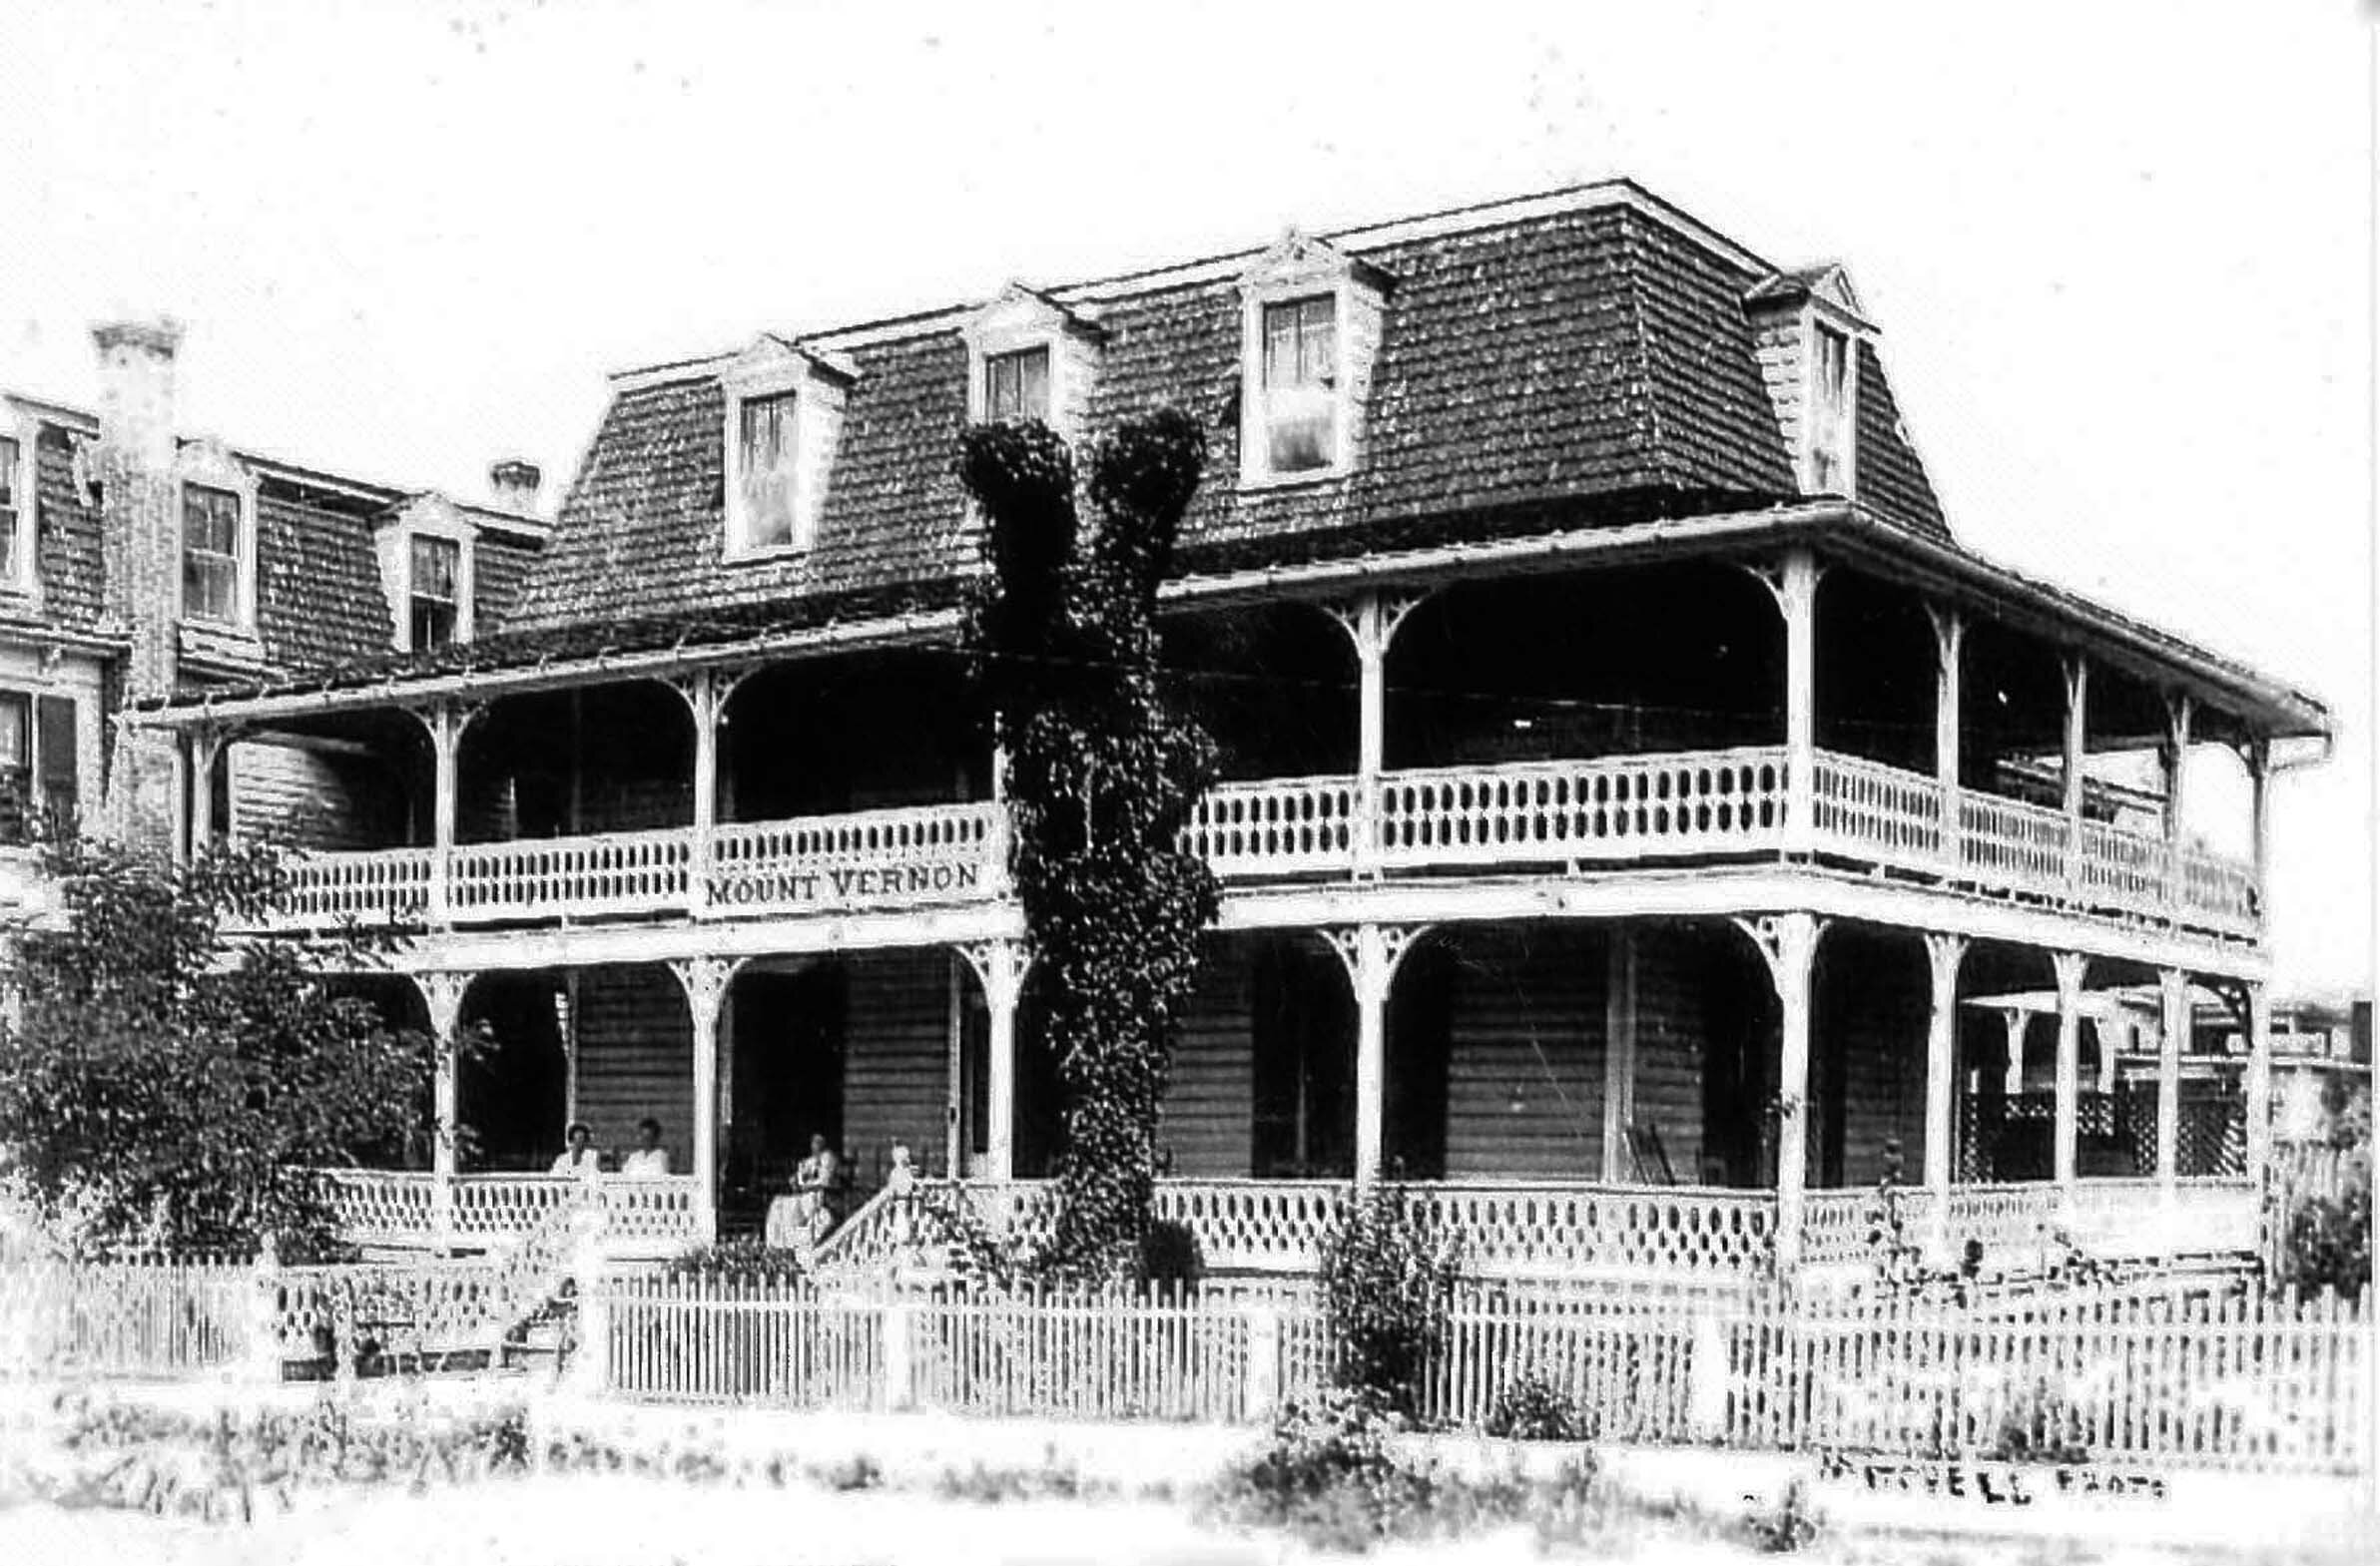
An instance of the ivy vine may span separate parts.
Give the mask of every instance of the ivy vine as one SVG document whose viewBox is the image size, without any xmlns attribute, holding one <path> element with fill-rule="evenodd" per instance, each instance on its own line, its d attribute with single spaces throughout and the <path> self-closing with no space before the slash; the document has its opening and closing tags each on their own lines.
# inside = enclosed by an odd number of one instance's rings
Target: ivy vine
<svg viewBox="0 0 2380 1566">
<path fill-rule="evenodd" d="M 1074 456 L 1064 441 L 1039 422 L 980 425 L 962 437 L 959 476 L 984 515 L 990 573 L 969 607 L 965 636 L 977 687 L 1003 754 L 1014 881 L 1033 961 L 1027 990 L 1055 1060 L 1064 1103 L 1064 1141 L 1056 1169 L 1060 1205 L 1045 1262 L 1059 1272 L 1113 1272 L 1127 1266 L 1149 1223 L 1159 1114 L 1171 1073 L 1173 1031 L 1195 981 L 1201 936 L 1217 912 L 1216 882 L 1202 858 L 1182 850 L 1179 837 L 1215 773 L 1215 744 L 1171 694 L 1160 667 L 1156 606 L 1205 457 L 1203 432 L 1191 415 L 1165 407 L 1121 423 L 1091 450 L 1086 494 L 1095 521 L 1086 530 L 1078 513 Z"/>
</svg>

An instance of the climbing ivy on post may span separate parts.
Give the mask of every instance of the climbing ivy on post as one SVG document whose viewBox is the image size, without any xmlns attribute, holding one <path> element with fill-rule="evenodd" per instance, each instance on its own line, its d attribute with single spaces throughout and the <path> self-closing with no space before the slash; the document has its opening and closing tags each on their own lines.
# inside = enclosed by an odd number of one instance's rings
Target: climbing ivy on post
<svg viewBox="0 0 2380 1566">
<path fill-rule="evenodd" d="M 1202 858 L 1181 849 L 1180 836 L 1216 769 L 1214 743 L 1170 694 L 1160 668 L 1156 600 L 1204 461 L 1204 435 L 1191 416 L 1169 407 L 1123 422 L 1090 453 L 1090 526 L 1078 516 L 1075 467 L 1068 445 L 1040 423 L 981 425 L 963 436 L 959 474 L 984 515 L 990 572 L 969 611 L 966 634 L 980 693 L 1004 755 L 1014 884 L 1034 961 L 1029 982 L 1064 1095 L 1064 1145 L 1058 1164 L 1059 1210 L 1045 1263 L 1062 1272 L 1108 1272 L 1124 1267 L 1149 1222 L 1159 1112 L 1170 1077 L 1174 1027 L 1195 979 L 1201 936 L 1218 908 L 1214 877 Z"/>
</svg>

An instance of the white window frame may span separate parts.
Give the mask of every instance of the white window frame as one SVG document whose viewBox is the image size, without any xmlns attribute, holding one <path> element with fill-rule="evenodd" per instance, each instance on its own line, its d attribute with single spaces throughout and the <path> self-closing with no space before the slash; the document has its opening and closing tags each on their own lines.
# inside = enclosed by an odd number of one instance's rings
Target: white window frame
<svg viewBox="0 0 2380 1566">
<path fill-rule="evenodd" d="M 420 539 L 432 539 L 453 544 L 457 550 L 452 644 L 463 644 L 475 639 L 475 534 L 467 526 L 414 522 L 402 531 L 399 573 L 401 580 L 398 633 L 403 652 L 426 651 L 415 645 L 413 633 L 414 569 L 414 543 Z"/>
<path fill-rule="evenodd" d="M 805 504 L 802 485 L 821 481 L 821 476 L 804 472 L 801 457 L 804 427 L 812 411 L 809 361 L 788 348 L 782 356 L 750 352 L 722 375 L 723 398 L 725 557 L 731 561 L 782 559 L 807 555 L 814 546 L 815 509 Z M 794 450 L 795 488 L 790 498 L 792 532 L 788 541 L 763 544 L 752 542 L 753 520 L 746 509 L 742 438 L 743 409 L 747 401 L 788 395 L 794 400 L 787 428 Z"/>
<path fill-rule="evenodd" d="M 0 440 L 14 441 L 16 448 L 13 471 L 0 474 L 13 501 L 8 569 L 0 574 L 0 592 L 29 597 L 38 597 L 40 580 L 38 558 L 38 424 L 12 408 L 0 404 Z"/>
<path fill-rule="evenodd" d="M 1805 312 L 1803 352 L 1804 451 L 1801 457 L 1805 491 L 1841 494 L 1847 498 L 1856 497 L 1859 408 L 1859 366 L 1864 335 L 1858 324 L 1821 304 L 1815 303 Z M 1830 332 L 1842 340 L 1844 356 L 1844 383 L 1836 450 L 1824 452 L 1819 443 L 1818 417 L 1820 384 L 1819 348 L 1823 335 Z M 1822 492 L 1821 459 L 1827 456 L 1833 460 L 1839 482 L 1828 483 Z"/>
<path fill-rule="evenodd" d="M 1009 354 L 1038 350 L 1046 353 L 1046 406 L 1043 423 L 1068 442 L 1081 439 L 1080 419 L 1100 333 L 1095 323 L 1020 283 L 1012 283 L 960 328 L 967 349 L 966 418 L 970 425 L 988 422 L 987 378 L 990 361 Z"/>
<path fill-rule="evenodd" d="M 1043 357 L 1044 405 L 1038 417 L 1040 422 L 1055 430 L 1059 416 L 1058 384 L 1060 356 L 1057 343 L 1051 338 L 1043 337 L 1000 346 L 977 348 L 971 363 L 969 423 L 980 423 L 990 421 L 990 379 L 993 364 L 1037 352 Z"/>
<path fill-rule="evenodd" d="M 258 482 L 253 474 L 218 443 L 203 440 L 184 447 L 179 454 L 174 507 L 176 545 L 173 562 L 173 590 L 177 619 L 184 624 L 254 634 L 257 621 L 258 524 L 257 511 Z M 188 549 L 186 532 L 188 490 L 193 486 L 232 494 L 237 499 L 233 615 L 226 617 L 193 614 L 185 600 L 185 571 Z"/>
</svg>

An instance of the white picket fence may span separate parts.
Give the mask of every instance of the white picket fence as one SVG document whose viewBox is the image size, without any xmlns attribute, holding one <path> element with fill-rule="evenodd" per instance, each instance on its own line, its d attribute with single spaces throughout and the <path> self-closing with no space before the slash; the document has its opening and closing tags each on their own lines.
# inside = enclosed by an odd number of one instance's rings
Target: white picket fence
<svg viewBox="0 0 2380 1566">
<path fill-rule="evenodd" d="M 229 1368 L 245 1361 L 253 1337 L 256 1270 L 240 1264 L 67 1264 L 43 1260 L 19 1260 L 0 1268 L 0 1380 L 29 1375 L 98 1377 L 171 1376 Z"/>
<path fill-rule="evenodd" d="M 2088 1460 L 2266 1472 L 2348 1473 L 2365 1465 L 2369 1306 L 2274 1297 L 2082 1297 L 2054 1303 L 2010 1297 L 1959 1307 L 1866 1299 L 1534 1291 L 1466 1285 L 1452 1304 L 1446 1340 L 1416 1388 L 1422 1417 L 1452 1427 L 1481 1427 L 1521 1375 L 1542 1376 L 1579 1406 L 1602 1438 L 1775 1450 L 1847 1449 L 1923 1456 L 2081 1454 Z M 1327 1381 L 1330 1335 L 1312 1293 L 989 1296 L 839 1293 L 648 1276 L 609 1284 L 588 1330 L 604 1347 L 601 1386 L 626 1398 L 764 1406 L 921 1408 L 993 1415 L 1252 1422 Z"/>
</svg>

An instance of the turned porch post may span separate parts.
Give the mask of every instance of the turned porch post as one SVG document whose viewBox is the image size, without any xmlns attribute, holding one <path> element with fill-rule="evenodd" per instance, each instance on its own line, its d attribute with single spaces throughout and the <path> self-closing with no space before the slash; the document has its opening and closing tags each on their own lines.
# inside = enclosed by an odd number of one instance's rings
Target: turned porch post
<svg viewBox="0 0 2380 1566">
<path fill-rule="evenodd" d="M 2002 1008 L 2002 1016 L 2006 1033 L 2006 1058 L 2004 1070 L 2004 1093 L 2011 1097 L 2023 1094 L 2028 1036 L 2032 1015 L 2020 1006 Z"/>
<path fill-rule="evenodd" d="M 1807 1097 L 1810 1055 L 1811 994 L 1815 955 L 1825 922 L 1806 911 L 1796 911 L 1736 921 L 1759 949 L 1767 963 L 1780 1008 L 1775 1253 L 1779 1268 L 1789 1268 L 1798 1263 L 1807 1185 Z"/>
<path fill-rule="evenodd" d="M 2188 994 L 2188 975 L 2180 969 L 2159 969 L 2160 1029 L 2157 1081 L 2155 1174 L 2162 1196 L 2170 1202 L 2177 1186 L 2180 1061 L 2191 1024 Z"/>
<path fill-rule="evenodd" d="M 692 723 L 692 805 L 687 890 L 688 912 L 699 917 L 708 912 L 711 903 L 715 838 L 719 814 L 719 740 L 728 701 L 742 678 L 741 673 L 705 667 L 668 682 L 688 705 Z"/>
<path fill-rule="evenodd" d="M 2060 952 L 2053 955 L 2058 1007 L 2054 1173 L 2064 1199 L 2071 1204 L 2077 1182 L 2080 1109 L 2080 1002 L 2087 970 L 2087 957 L 2077 952 Z"/>
<path fill-rule="evenodd" d="M 2086 744 L 2088 665 L 2080 652 L 2067 658 L 2064 668 L 2066 701 L 2062 775 L 2064 812 L 2067 817 L 2067 845 L 2065 877 L 2070 893 L 2081 891 L 2085 790 L 2083 770 Z"/>
<path fill-rule="evenodd" d="M 449 1248 L 454 1234 L 454 1188 L 458 1158 L 458 1108 L 457 1051 L 461 1009 L 473 975 L 457 971 L 425 971 L 412 975 L 424 1002 L 434 1051 L 432 1168 L 434 1228 L 439 1249 Z"/>
<path fill-rule="evenodd" d="M 2192 702 L 2185 693 L 2167 699 L 2168 730 L 2159 754 L 2164 791 L 2162 823 L 2166 849 L 2164 896 L 2170 911 L 2179 914 L 2186 885 L 2182 857 L 2185 779 L 2188 750 L 2191 743 Z"/>
<path fill-rule="evenodd" d="M 1969 943 L 1964 936 L 1931 932 L 1925 935 L 1931 982 L 1925 1112 L 1924 1180 L 1931 1206 L 1927 1228 L 1929 1250 L 1940 1260 L 1947 1253 L 1956 1087 L 1956 1010 L 1958 977 Z"/>
<path fill-rule="evenodd" d="M 688 1003 L 693 1044 L 693 1124 L 690 1166 L 693 1184 L 693 1220 L 697 1242 L 708 1244 L 717 1237 L 717 1203 L 720 1022 L 740 961 L 712 956 L 670 960 L 669 967 L 684 991 Z"/>
<path fill-rule="evenodd" d="M 477 708 L 443 700 L 425 711 L 413 710 L 429 732 L 433 753 L 432 852 L 428 893 L 428 913 L 432 922 L 442 923 L 450 920 L 453 900 L 452 861 L 456 841 L 459 804 L 459 749 L 465 732 L 477 713 Z"/>
<path fill-rule="evenodd" d="M 1030 956 L 1021 941 L 1003 939 L 970 943 L 957 948 L 982 985 L 987 1011 L 987 1076 L 986 1099 L 987 1142 L 982 1178 L 997 1181 L 1012 1180 L 1015 1107 L 1015 1019 Z"/>
<path fill-rule="evenodd" d="M 2256 906 L 2260 915 L 2265 905 L 2265 880 L 2269 864 L 2270 825 L 2271 749 L 2269 740 L 2259 738 L 2248 743 L 2242 753 L 2248 777 L 2250 791 L 2252 862 Z"/>
<path fill-rule="evenodd" d="M 1954 872 L 1963 864 L 1963 822 L 1961 738 L 1963 649 L 1965 622 L 1956 608 L 1927 604 L 1935 633 L 1937 654 L 1936 753 L 1937 789 L 1940 802 L 1939 853 Z"/>
<path fill-rule="evenodd" d="M 1385 765 L 1385 664 L 1391 644 L 1402 621 L 1420 601 L 1420 594 L 1395 594 L 1374 590 L 1361 593 L 1351 605 L 1332 608 L 1328 611 L 1350 638 L 1358 663 L 1359 709 L 1353 859 L 1358 872 L 1370 872 L 1376 864 L 1381 844 L 1381 780 Z"/>
<path fill-rule="evenodd" d="M 1371 1185 L 1379 1179 L 1383 1163 L 1386 1051 L 1386 1008 L 1398 965 L 1427 926 L 1401 926 L 1368 923 L 1324 932 L 1349 972 L 1358 1012 L 1358 1030 L 1355 1072 L 1354 1176 L 1359 1185 Z"/>
<path fill-rule="evenodd" d="M 1637 1041 L 1636 956 L 1633 928 L 1623 923 L 1614 927 L 1608 947 L 1605 1020 L 1605 1069 L 1601 1177 L 1606 1184 L 1617 1184 L 1629 1179 L 1629 1136 L 1633 1123 L 1633 1095 Z"/>
<path fill-rule="evenodd" d="M 188 825 L 186 834 L 177 845 L 182 862 L 186 862 L 209 849 L 215 834 L 213 777 L 229 736 L 213 725 L 204 725 L 191 730 L 186 739 L 186 774 L 189 785 Z"/>
<path fill-rule="evenodd" d="M 2248 1173 L 2260 1192 L 2264 1190 L 2271 1163 L 2272 1139 L 2271 1008 L 2268 987 L 2262 982 L 2243 983 L 2248 1051 L 2244 1082 L 2245 1152 Z"/>
<path fill-rule="evenodd" d="M 1815 720 L 1816 596 L 1821 571 L 1812 552 L 1804 547 L 1788 551 L 1772 584 L 1785 622 L 1787 791 L 1784 844 L 1788 852 L 1807 852 L 1815 837 L 1816 748 Z"/>
</svg>

